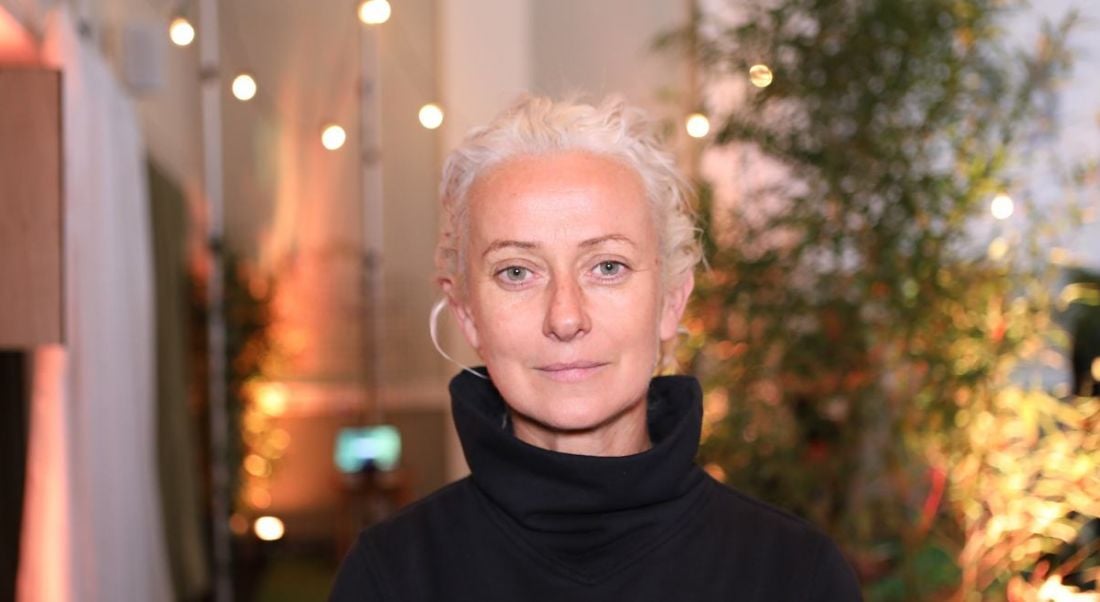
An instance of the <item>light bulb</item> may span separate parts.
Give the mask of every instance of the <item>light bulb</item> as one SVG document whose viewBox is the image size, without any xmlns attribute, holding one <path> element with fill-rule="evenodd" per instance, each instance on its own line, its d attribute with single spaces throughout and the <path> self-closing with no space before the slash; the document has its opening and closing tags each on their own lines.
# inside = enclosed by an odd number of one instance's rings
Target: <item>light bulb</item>
<svg viewBox="0 0 1100 602">
<path fill-rule="evenodd" d="M 358 11 L 359 18 L 364 24 L 371 25 L 377 25 L 385 23 L 391 16 L 392 10 L 388 0 L 366 0 L 360 4 Z"/>
<path fill-rule="evenodd" d="M 254 531 L 257 537 L 265 541 L 275 541 L 282 538 L 285 532 L 284 523 L 276 517 L 272 516 L 263 516 L 256 519 L 254 523 Z"/>
<path fill-rule="evenodd" d="M 169 26 L 169 36 L 172 42 L 177 45 L 182 47 L 187 46 L 192 43 L 195 37 L 195 29 L 185 17 L 176 17 L 171 22 Z"/>
<path fill-rule="evenodd" d="M 437 105 L 433 103 L 428 103 L 421 107 L 418 115 L 421 125 L 427 129 L 433 130 L 439 127 L 442 123 L 444 119 L 444 114 L 441 108 Z"/>
<path fill-rule="evenodd" d="M 286 386 L 278 383 L 265 383 L 257 388 L 256 402 L 260 410 L 271 416 L 277 416 L 282 414 L 285 410 L 287 406 L 289 398 L 289 393 Z M 341 128 L 340 132 L 342 136 L 343 131 Z M 339 144 L 344 144 L 342 139 Z M 339 126 L 329 126 L 334 127 L 339 128 Z"/>
<path fill-rule="evenodd" d="M 243 72 L 235 78 L 232 83 L 232 92 L 237 99 L 243 101 L 248 101 L 255 97 L 258 89 L 256 82 L 252 76 Z"/>
<path fill-rule="evenodd" d="M 763 64 L 756 64 L 751 67 L 749 71 L 750 81 L 753 85 L 759 88 L 764 88 L 771 84 L 773 80 L 773 74 L 770 68 Z"/>
<path fill-rule="evenodd" d="M 1011 197 L 1002 193 L 995 196 L 991 202 L 990 208 L 992 216 L 999 220 L 1005 220 L 1012 216 L 1014 209 L 1014 203 Z"/>
<path fill-rule="evenodd" d="M 710 132 L 710 123 L 708 118 L 704 115 L 700 113 L 693 113 L 686 118 L 685 127 L 688 135 L 694 138 L 703 138 Z"/>
<path fill-rule="evenodd" d="M 346 132 L 341 126 L 333 124 L 324 128 L 321 137 L 322 145 L 329 150 L 336 150 L 342 147 L 346 141 Z"/>
</svg>

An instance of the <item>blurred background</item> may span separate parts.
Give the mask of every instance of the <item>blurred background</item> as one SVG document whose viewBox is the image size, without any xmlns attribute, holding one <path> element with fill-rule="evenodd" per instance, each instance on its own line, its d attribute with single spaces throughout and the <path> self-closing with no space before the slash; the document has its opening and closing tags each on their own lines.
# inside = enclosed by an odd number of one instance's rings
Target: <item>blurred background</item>
<svg viewBox="0 0 1100 602">
<path fill-rule="evenodd" d="M 704 382 L 706 414 L 700 461 L 714 477 L 814 521 L 838 541 L 859 573 L 867 600 L 1097 600 L 1100 449 L 1100 6 L 1093 1 L 915 0 L 376 0 L 339 2 L 288 0 L 0 0 L 0 570 L 0 600 L 321 600 L 358 531 L 467 472 L 450 420 L 446 383 L 458 368 L 438 355 L 428 336 L 440 163 L 469 128 L 485 122 L 522 91 L 594 99 L 617 93 L 650 111 L 698 190 L 706 259 L 688 317 L 679 368 Z M 440 342 L 458 361 L 477 362 L 445 315 Z"/>
</svg>

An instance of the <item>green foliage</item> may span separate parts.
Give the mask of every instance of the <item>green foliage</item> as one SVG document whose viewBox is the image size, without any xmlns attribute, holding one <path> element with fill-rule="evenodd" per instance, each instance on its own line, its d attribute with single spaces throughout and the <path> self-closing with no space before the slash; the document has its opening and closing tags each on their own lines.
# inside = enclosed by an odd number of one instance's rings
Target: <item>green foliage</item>
<svg viewBox="0 0 1100 602">
<path fill-rule="evenodd" d="M 730 484 L 788 508 L 826 527 L 851 552 L 875 599 L 928 599 L 955 588 L 974 592 L 1005 587 L 1011 574 L 1050 546 L 1038 546 L 1027 555 L 969 572 L 960 562 L 983 545 L 972 541 L 988 506 L 977 519 L 960 498 L 972 492 L 976 504 L 1029 493 L 1027 486 L 990 491 L 985 477 L 997 471 L 970 427 L 1017 423 L 1057 414 L 1060 401 L 1017 393 L 1031 408 L 1003 406 L 1014 368 L 1064 342 L 1051 320 L 1053 270 L 1043 266 L 1041 230 L 1026 227 L 987 252 L 971 243 L 994 194 L 1019 191 L 1019 162 L 1052 125 L 1047 111 L 1054 85 L 1071 62 L 1063 43 L 1074 17 L 1046 31 L 1034 52 L 1017 54 L 1004 47 L 999 24 L 1008 9 L 994 0 L 762 0 L 738 4 L 733 18 L 704 13 L 688 36 L 710 88 L 733 90 L 714 143 L 744 157 L 737 178 L 756 187 L 731 201 L 704 187 L 700 200 L 709 268 L 699 279 L 683 358 L 704 383 L 707 416 L 701 459 Z M 1046 440 L 1061 431 L 1045 430 L 1022 442 L 1004 442 L 1001 460 L 1064 445 Z M 1093 473 L 1075 485 L 1063 474 L 1052 478 L 1077 494 L 1100 490 Z M 749 84 L 748 72 L 754 64 L 767 64 L 775 78 L 763 89 Z M 1096 407 L 1091 410 L 1058 428 L 1073 430 L 1095 422 Z M 1096 462 L 1095 441 L 1081 439 L 1082 455 Z M 1062 496 L 1060 510 L 1086 510 Z M 959 462 L 970 462 L 971 472 L 956 471 Z M 938 562 L 948 552 L 958 565 Z"/>
</svg>

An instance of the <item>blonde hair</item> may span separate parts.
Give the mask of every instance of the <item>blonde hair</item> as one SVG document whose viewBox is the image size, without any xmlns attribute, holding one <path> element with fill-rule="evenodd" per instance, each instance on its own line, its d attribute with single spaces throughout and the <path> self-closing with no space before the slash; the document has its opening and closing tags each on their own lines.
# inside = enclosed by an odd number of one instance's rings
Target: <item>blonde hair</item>
<svg viewBox="0 0 1100 602">
<path fill-rule="evenodd" d="M 476 179 L 492 167 L 514 157 L 580 150 L 620 160 L 639 175 L 656 220 L 663 279 L 669 285 L 691 271 L 702 256 L 692 205 L 692 188 L 680 173 L 672 154 L 663 147 L 653 132 L 653 126 L 642 110 L 628 105 L 620 98 L 608 98 L 597 106 L 567 100 L 557 101 L 544 97 L 523 95 L 485 126 L 473 129 L 447 157 L 443 170 L 440 192 L 442 212 L 435 256 L 437 282 L 452 282 L 460 295 L 469 190 Z"/>
</svg>

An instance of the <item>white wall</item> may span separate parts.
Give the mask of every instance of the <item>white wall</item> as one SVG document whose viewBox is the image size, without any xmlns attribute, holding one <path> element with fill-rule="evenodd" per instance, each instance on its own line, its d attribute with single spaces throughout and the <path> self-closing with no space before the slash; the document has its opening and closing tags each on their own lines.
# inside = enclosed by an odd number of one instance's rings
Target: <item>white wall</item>
<svg viewBox="0 0 1100 602">
<path fill-rule="evenodd" d="M 196 201 L 201 196 L 202 152 L 198 127 L 199 119 L 197 52 L 194 45 L 189 48 L 178 48 L 165 42 L 161 72 L 162 88 L 135 98 L 146 146 L 150 154 L 184 189 L 188 196 Z M 75 18 L 81 18 L 89 25 L 92 38 L 107 58 L 119 80 L 124 81 L 122 70 L 121 31 L 127 24 L 146 23 L 159 28 L 167 28 L 171 3 L 158 0 L 23 0 L 0 0 L 0 4 L 19 20 L 35 35 L 41 35 L 48 9 L 63 3 L 69 4 Z"/>
</svg>

